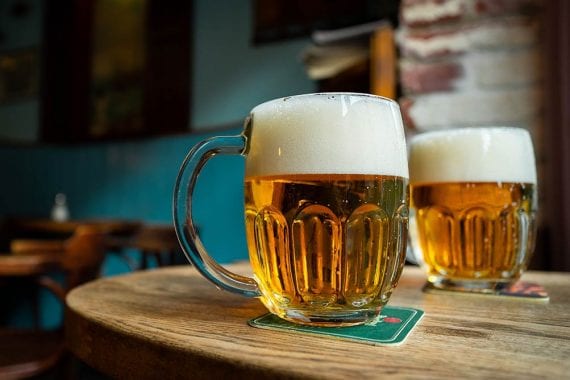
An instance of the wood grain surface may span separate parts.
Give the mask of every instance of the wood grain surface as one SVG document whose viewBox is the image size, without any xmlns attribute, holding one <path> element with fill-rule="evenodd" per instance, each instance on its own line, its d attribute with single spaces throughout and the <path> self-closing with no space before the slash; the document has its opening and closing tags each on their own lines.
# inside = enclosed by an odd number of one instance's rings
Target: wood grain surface
<svg viewBox="0 0 570 380">
<path fill-rule="evenodd" d="M 217 289 L 203 278 L 191 267 L 181 266 L 161 269 L 102 279 L 73 290 L 68 296 L 67 325 L 67 343 L 77 356 L 99 370 L 114 377 L 138 379 L 153 378 L 316 378 L 331 379 L 396 377 L 401 378 L 569 378 L 570 371 L 570 274 L 528 272 L 522 279 L 541 283 L 550 294 L 550 302 L 544 302 L 458 294 L 426 294 L 421 291 L 425 276 L 418 268 L 406 267 L 402 278 L 390 301 L 390 305 L 415 307 L 425 310 L 425 317 L 401 346 L 374 346 L 324 337 L 253 328 L 247 325 L 247 320 L 267 312 L 257 299 L 248 299 Z M 250 271 L 248 263 L 235 265 L 230 268 L 245 274 Z"/>
</svg>

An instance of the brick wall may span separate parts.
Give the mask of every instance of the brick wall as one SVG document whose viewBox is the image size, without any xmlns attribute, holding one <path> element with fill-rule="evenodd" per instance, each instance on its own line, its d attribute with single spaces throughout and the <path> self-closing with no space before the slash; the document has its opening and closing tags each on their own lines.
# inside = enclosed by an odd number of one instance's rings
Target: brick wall
<svg viewBox="0 0 570 380">
<path fill-rule="evenodd" d="M 526 127 L 531 131 L 536 145 L 540 145 L 540 137 L 542 105 L 540 16 L 540 2 L 528 0 L 403 0 L 401 7 L 401 25 L 398 34 L 398 43 L 400 50 L 400 80 L 404 96 L 400 100 L 408 131 L 419 132 L 453 127 L 506 125 Z"/>
</svg>

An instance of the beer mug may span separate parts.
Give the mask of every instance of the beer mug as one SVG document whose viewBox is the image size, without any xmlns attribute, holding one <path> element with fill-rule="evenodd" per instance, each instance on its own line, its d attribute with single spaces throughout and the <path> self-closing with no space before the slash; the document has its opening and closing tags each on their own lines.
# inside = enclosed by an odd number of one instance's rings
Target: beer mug
<svg viewBox="0 0 570 380">
<path fill-rule="evenodd" d="M 287 97 L 267 102 L 255 107 L 247 118 L 241 135 L 228 137 L 214 137 L 200 143 L 191 150 L 181 167 L 176 183 L 174 197 L 174 222 L 181 245 L 187 257 L 204 276 L 219 287 L 246 296 L 259 298 L 269 311 L 282 318 L 300 324 L 328 326 L 356 325 L 373 320 L 388 300 L 397 282 L 403 267 L 407 235 L 408 211 L 408 171 L 405 139 L 399 107 L 394 101 L 376 96 L 351 93 L 321 93 Z M 245 215 L 246 237 L 253 278 L 232 273 L 213 260 L 202 243 L 192 219 L 192 196 L 199 173 L 205 162 L 217 154 L 237 154 L 245 157 Z"/>
<path fill-rule="evenodd" d="M 429 286 L 441 289 L 491 293 L 515 282 L 526 268 L 534 248 L 536 232 L 535 216 L 537 209 L 537 178 L 533 148 L 529 132 L 518 128 L 465 128 L 420 134 L 410 141 L 410 237 L 415 257 L 426 270 Z"/>
</svg>

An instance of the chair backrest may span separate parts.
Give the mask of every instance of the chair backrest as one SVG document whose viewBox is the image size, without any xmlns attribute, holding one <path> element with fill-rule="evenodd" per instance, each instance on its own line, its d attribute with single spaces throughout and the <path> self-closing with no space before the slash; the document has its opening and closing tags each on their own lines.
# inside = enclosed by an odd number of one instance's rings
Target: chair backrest
<svg viewBox="0 0 570 380">
<path fill-rule="evenodd" d="M 105 232 L 95 226 L 86 225 L 78 227 L 72 237 L 65 242 L 62 263 L 62 268 L 66 275 L 66 290 L 69 290 L 88 281 L 98 278 L 105 254 Z"/>
<path fill-rule="evenodd" d="M 48 288 L 60 298 L 74 287 L 98 277 L 105 256 L 105 230 L 97 226 L 87 225 L 80 225 L 75 228 L 72 236 L 64 240 L 28 239 L 16 239 L 11 242 L 11 254 L 21 256 L 39 256 L 48 255 L 52 258 L 57 258 L 58 268 L 65 273 L 65 286 L 58 286 L 56 281 L 52 281 L 46 276 L 38 277 L 40 285 Z"/>
<path fill-rule="evenodd" d="M 49 290 L 63 303 L 68 292 L 73 288 L 97 277 L 104 259 L 105 249 L 104 241 L 105 233 L 99 228 L 92 226 L 78 226 L 71 237 L 65 240 L 24 240 L 11 244 L 19 256 L 8 257 L 19 268 L 29 268 L 31 278 L 39 285 Z M 39 329 L 39 317 L 36 306 L 35 311 L 35 329 L 13 331 L 8 329 L 0 330 L 0 378 L 26 378 L 37 375 L 66 362 L 61 360 L 65 351 L 65 345 L 61 328 L 51 331 Z M 64 286 L 51 275 L 54 270 L 61 271 L 66 275 Z M 62 367 L 53 374 L 58 378 L 65 372 Z"/>
<path fill-rule="evenodd" d="M 131 240 L 133 247 L 144 251 L 163 252 L 173 252 L 171 251 L 181 250 L 173 225 L 145 225 L 140 228 L 138 232 Z"/>
</svg>

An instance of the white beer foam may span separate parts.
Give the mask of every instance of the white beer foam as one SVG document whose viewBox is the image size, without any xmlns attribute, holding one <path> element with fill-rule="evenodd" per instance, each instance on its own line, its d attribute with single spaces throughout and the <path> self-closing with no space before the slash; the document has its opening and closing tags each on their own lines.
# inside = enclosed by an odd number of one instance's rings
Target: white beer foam
<svg viewBox="0 0 570 380">
<path fill-rule="evenodd" d="M 253 124 L 246 163 L 246 176 L 262 176 L 282 174 L 363 174 L 390 175 L 408 178 L 407 153 L 403 126 L 398 104 L 388 99 L 370 95 L 347 93 L 323 93 L 302 95 L 279 99 L 263 103 L 252 110 Z"/>
<path fill-rule="evenodd" d="M 485 128 L 464 128 L 424 133 L 416 136 L 410 141 L 410 183 L 472 182 L 512 182 L 537 184 L 537 179 L 533 146 L 529 133 L 525 129 L 502 127 L 489 127 Z"/>
</svg>

